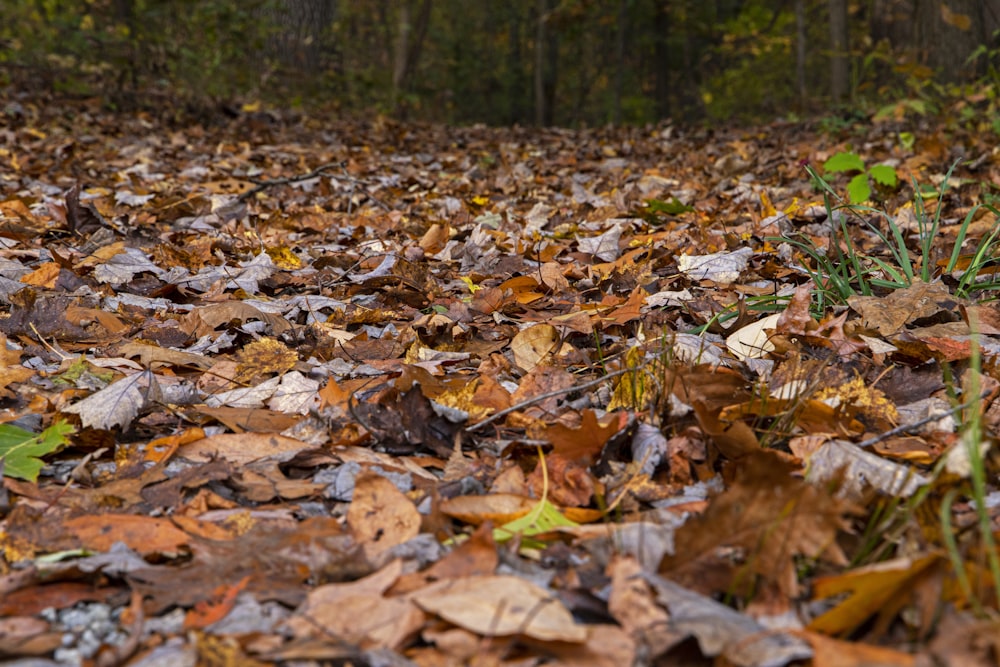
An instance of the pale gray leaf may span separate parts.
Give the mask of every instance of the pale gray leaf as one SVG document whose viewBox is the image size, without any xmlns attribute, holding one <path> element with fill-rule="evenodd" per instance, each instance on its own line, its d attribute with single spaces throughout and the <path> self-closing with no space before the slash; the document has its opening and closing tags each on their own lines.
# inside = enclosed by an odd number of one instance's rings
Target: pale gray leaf
<svg viewBox="0 0 1000 667">
<path fill-rule="evenodd" d="M 893 497 L 909 498 L 920 486 L 929 483 L 927 479 L 912 467 L 893 462 L 862 449 L 853 443 L 841 440 L 830 440 L 821 445 L 808 459 L 807 479 L 814 483 L 820 483 L 843 476 L 842 485 L 838 493 L 848 499 L 861 500 L 871 488 Z"/>
<path fill-rule="evenodd" d="M 623 229 L 622 224 L 616 223 L 609 230 L 598 236 L 578 239 L 578 244 L 580 251 L 594 256 L 606 262 L 611 262 L 617 259 L 620 253 L 619 244 Z"/>
<path fill-rule="evenodd" d="M 812 650 L 806 642 L 790 633 L 779 631 L 770 631 L 752 618 L 714 600 L 687 589 L 658 575 L 647 574 L 646 579 L 657 592 L 658 601 L 668 609 L 672 629 L 683 633 L 696 639 L 703 654 L 707 657 L 723 656 L 727 663 L 745 667 L 782 667 L 787 664 L 812 658 Z"/>
<path fill-rule="evenodd" d="M 632 456 L 633 460 L 641 464 L 640 473 L 651 476 L 655 470 L 663 460 L 667 451 L 667 440 L 661 432 L 659 428 L 651 424 L 641 422 L 638 426 L 631 442 Z"/>
<path fill-rule="evenodd" d="M 283 376 L 277 388 L 268 402 L 268 407 L 272 410 L 288 414 L 308 414 L 311 408 L 318 405 L 318 395 L 319 383 L 297 371 L 291 371 Z"/>
<path fill-rule="evenodd" d="M 126 248 L 125 251 L 111 257 L 108 261 L 98 265 L 94 269 L 94 277 L 100 282 L 115 285 L 120 285 L 131 281 L 135 274 L 146 272 L 159 275 L 164 272 L 155 264 L 140 250 L 136 248 Z"/>
<path fill-rule="evenodd" d="M 741 248 L 732 252 L 722 252 L 704 255 L 679 255 L 677 259 L 678 269 L 693 280 L 709 280 L 722 284 L 729 284 L 738 280 L 742 272 L 747 268 L 749 260 L 753 255 L 753 250 L 749 248 Z"/>
<path fill-rule="evenodd" d="M 242 268 L 232 273 L 226 287 L 232 289 L 242 289 L 248 293 L 253 294 L 257 293 L 259 281 L 269 278 L 276 269 L 269 255 L 262 251 L 250 261 L 242 264 Z"/>
<path fill-rule="evenodd" d="M 248 387 L 242 387 L 232 390 L 218 393 L 208 397 L 205 402 L 209 407 L 216 407 L 259 408 L 263 407 L 265 402 L 273 396 L 280 382 L 280 378 L 274 377 L 256 386 Z"/>
<path fill-rule="evenodd" d="M 92 427 L 105 430 L 117 427 L 126 428 L 142 409 L 159 399 L 159 387 L 153 373 L 147 370 L 120 379 L 88 397 L 64 409 L 67 412 L 79 414 L 84 427 Z"/>
<path fill-rule="evenodd" d="M 385 277 L 391 275 L 392 270 L 396 264 L 397 258 L 395 254 L 386 254 L 377 268 L 365 274 L 351 273 L 348 274 L 348 278 L 353 282 L 358 283 L 362 283 L 370 279 Z"/>
</svg>

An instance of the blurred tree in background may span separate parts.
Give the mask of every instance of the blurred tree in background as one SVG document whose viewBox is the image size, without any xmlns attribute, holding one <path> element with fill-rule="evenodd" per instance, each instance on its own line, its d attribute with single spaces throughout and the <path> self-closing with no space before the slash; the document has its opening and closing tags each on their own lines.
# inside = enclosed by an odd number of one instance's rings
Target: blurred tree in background
<svg viewBox="0 0 1000 667">
<path fill-rule="evenodd" d="M 48 90 L 67 95 L 100 95 L 111 107 L 177 110 L 261 103 L 338 109 L 345 113 L 378 113 L 455 123 L 560 124 L 642 123 L 663 119 L 730 121 L 880 106 L 897 113 L 929 111 L 943 99 L 973 94 L 993 112 L 1000 78 L 1000 0 L 477 0 L 85 0 L 4 0 L 0 26 L 0 84 L 19 91 Z"/>
</svg>

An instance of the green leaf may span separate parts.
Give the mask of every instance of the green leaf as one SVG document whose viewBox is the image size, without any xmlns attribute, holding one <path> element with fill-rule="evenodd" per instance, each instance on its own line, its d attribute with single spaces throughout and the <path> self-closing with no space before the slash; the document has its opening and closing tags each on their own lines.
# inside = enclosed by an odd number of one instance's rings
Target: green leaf
<svg viewBox="0 0 1000 667">
<path fill-rule="evenodd" d="M 853 205 L 864 202 L 870 199 L 872 193 L 867 174 L 861 173 L 852 178 L 847 187 L 850 201 Z"/>
<path fill-rule="evenodd" d="M 646 202 L 647 209 L 652 212 L 659 213 L 663 213 L 669 215 L 678 215 L 682 213 L 696 211 L 693 207 L 681 203 L 674 195 L 669 202 L 655 199 L 651 199 Z"/>
<path fill-rule="evenodd" d="M 823 167 L 825 172 L 835 173 L 849 171 L 864 171 L 865 167 L 864 163 L 858 155 L 854 153 L 841 152 L 832 156 L 824 163 Z"/>
<path fill-rule="evenodd" d="M 525 515 L 494 529 L 494 539 L 499 543 L 510 539 L 519 534 L 523 537 L 529 537 L 549 532 L 560 526 L 573 527 L 580 525 L 565 517 L 549 500 L 543 498 Z"/>
<path fill-rule="evenodd" d="M 891 187 L 895 187 L 898 181 L 897 177 L 897 173 L 894 167 L 887 165 L 875 165 L 869 170 L 869 174 L 875 181 L 881 185 Z"/>
<path fill-rule="evenodd" d="M 56 452 L 68 443 L 66 437 L 75 432 L 75 428 L 65 422 L 57 421 L 39 435 L 9 424 L 0 425 L 0 457 L 4 461 L 3 475 L 32 482 L 36 481 L 39 473 L 44 465 L 40 457 Z"/>
<path fill-rule="evenodd" d="M 892 103 L 882 107 L 874 114 L 873 121 L 877 122 L 893 118 L 895 115 L 897 103 Z"/>
</svg>

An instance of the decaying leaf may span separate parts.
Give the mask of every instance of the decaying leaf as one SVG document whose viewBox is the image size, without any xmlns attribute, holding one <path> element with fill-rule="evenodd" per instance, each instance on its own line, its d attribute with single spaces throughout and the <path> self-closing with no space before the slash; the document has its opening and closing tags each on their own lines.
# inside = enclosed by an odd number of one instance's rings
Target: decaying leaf
<svg viewBox="0 0 1000 667">
<path fill-rule="evenodd" d="M 846 501 L 835 498 L 824 488 L 788 476 L 789 466 L 773 455 L 762 452 L 745 458 L 740 466 L 739 475 L 730 488 L 712 500 L 704 513 L 688 522 L 677 531 L 675 553 L 664 558 L 659 572 L 682 584 L 709 594 L 721 592 L 748 596 L 760 586 L 772 587 L 788 598 L 794 598 L 799 592 L 796 565 L 797 557 L 820 558 L 834 564 L 846 564 L 846 557 L 835 539 L 840 531 L 850 531 L 849 517 L 860 509 Z"/>
<path fill-rule="evenodd" d="M 808 463 L 807 479 L 819 483 L 834 480 L 842 480 L 839 495 L 860 502 L 869 490 L 874 489 L 893 497 L 907 498 L 928 482 L 927 478 L 912 467 L 892 462 L 864 450 L 849 442 L 835 439 L 826 442 L 813 452 L 808 452 L 792 449 Z"/>
</svg>

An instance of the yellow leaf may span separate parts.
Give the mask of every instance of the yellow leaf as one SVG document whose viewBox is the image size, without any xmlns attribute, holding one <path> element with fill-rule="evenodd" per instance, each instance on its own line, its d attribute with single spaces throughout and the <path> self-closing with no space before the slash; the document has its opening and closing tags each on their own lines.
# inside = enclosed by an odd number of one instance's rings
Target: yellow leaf
<svg viewBox="0 0 1000 667">
<path fill-rule="evenodd" d="M 474 294 L 482 288 L 473 282 L 471 278 L 467 276 L 464 276 L 459 279 L 466 284 L 470 292 Z"/>
<path fill-rule="evenodd" d="M 969 16 L 965 14 L 954 12 L 953 13 L 946 3 L 942 2 L 940 6 L 941 16 L 943 22 L 967 33 L 971 28 L 971 20 Z"/>
<path fill-rule="evenodd" d="M 296 255 L 285 245 L 269 248 L 265 251 L 278 268 L 288 270 L 294 270 L 302 268 L 302 260 Z"/>
</svg>

